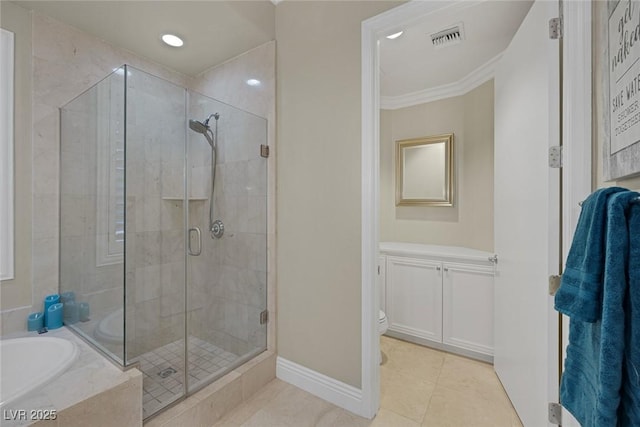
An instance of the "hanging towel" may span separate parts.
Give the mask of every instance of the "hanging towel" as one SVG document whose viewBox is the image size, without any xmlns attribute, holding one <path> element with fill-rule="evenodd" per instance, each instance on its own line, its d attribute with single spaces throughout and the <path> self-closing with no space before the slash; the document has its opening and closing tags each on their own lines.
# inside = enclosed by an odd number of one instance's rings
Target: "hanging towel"
<svg viewBox="0 0 640 427">
<path fill-rule="evenodd" d="M 640 202 L 632 203 L 628 220 L 629 228 L 629 286 L 625 306 L 625 357 L 623 363 L 623 373 L 621 399 L 619 413 L 619 426 L 640 426 Z"/>
<path fill-rule="evenodd" d="M 602 285 L 605 261 L 605 237 L 607 202 L 610 196 L 627 190 L 619 187 L 610 187 L 597 190 L 584 201 L 561 281 L 561 285 L 555 296 L 555 309 L 569 317 L 587 322 L 594 322 L 600 318 L 602 310 Z"/>
<path fill-rule="evenodd" d="M 604 272 L 600 289 L 594 289 L 593 295 L 601 296 L 599 306 L 601 311 L 596 322 L 581 321 L 580 316 L 571 317 L 567 355 L 561 383 L 560 395 L 562 405 L 573 414 L 583 427 L 616 427 L 618 423 L 618 414 L 622 381 L 622 369 L 625 347 L 625 297 L 628 290 L 627 276 L 629 253 L 629 234 L 627 220 L 633 199 L 638 198 L 638 193 L 628 191 L 614 192 L 608 198 L 605 214 L 606 227 L 593 235 L 604 234 Z M 588 249 L 583 254 L 592 253 L 592 249 Z M 577 244 L 584 244 L 585 240 L 579 240 Z M 575 295 L 581 297 L 584 293 Z"/>
</svg>

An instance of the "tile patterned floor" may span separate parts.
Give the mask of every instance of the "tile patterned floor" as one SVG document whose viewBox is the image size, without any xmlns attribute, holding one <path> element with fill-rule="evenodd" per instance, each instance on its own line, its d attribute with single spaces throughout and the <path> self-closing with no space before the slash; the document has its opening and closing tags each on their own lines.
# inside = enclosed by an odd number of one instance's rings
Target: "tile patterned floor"
<svg viewBox="0 0 640 427">
<path fill-rule="evenodd" d="M 145 418 L 168 404 L 181 397 L 184 393 L 183 379 L 184 375 L 183 340 L 179 340 L 139 356 L 140 368 L 143 374 L 143 417 Z M 188 341 L 189 365 L 189 386 L 194 387 L 213 376 L 236 360 L 238 356 L 201 339 L 191 336 Z"/>
<path fill-rule="evenodd" d="M 277 379 L 272 381 L 252 398 L 225 416 L 214 427 L 413 427 L 523 427 L 495 374 L 491 365 L 382 336 L 383 363 L 381 367 L 381 408 L 373 421 L 361 418 Z"/>
</svg>

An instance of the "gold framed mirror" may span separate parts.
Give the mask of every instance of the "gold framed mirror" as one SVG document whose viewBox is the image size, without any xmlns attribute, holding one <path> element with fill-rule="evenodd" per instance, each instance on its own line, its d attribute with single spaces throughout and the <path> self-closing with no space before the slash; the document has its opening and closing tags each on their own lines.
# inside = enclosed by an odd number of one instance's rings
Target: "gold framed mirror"
<svg viewBox="0 0 640 427">
<path fill-rule="evenodd" d="M 453 206 L 454 195 L 453 186 L 454 155 L 453 146 L 453 133 L 412 139 L 400 140 L 396 141 L 396 205 L 441 206 Z"/>
</svg>

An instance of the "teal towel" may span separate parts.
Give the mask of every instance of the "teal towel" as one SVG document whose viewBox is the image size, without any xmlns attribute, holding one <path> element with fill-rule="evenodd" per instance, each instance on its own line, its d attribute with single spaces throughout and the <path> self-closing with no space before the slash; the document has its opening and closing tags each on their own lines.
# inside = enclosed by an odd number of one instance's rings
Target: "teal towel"
<svg viewBox="0 0 640 427">
<path fill-rule="evenodd" d="M 588 322 L 594 322 L 600 318 L 602 311 L 602 287 L 605 263 L 605 233 L 607 217 L 607 202 L 612 195 L 627 190 L 619 187 L 611 187 L 597 190 L 584 201 L 561 281 L 561 285 L 555 296 L 555 309 L 571 318 Z"/>
<path fill-rule="evenodd" d="M 638 197 L 638 193 L 627 191 L 614 191 L 608 198 L 605 214 L 606 226 L 598 232 L 604 234 L 604 269 L 600 289 L 592 288 L 593 294 L 602 297 L 598 305 L 601 311 L 595 315 L 599 320 L 594 322 L 581 320 L 580 316 L 571 317 L 567 355 L 561 383 L 560 395 L 562 405 L 573 414 L 583 427 L 619 427 L 619 411 L 624 407 L 621 403 L 621 392 L 623 380 L 623 366 L 625 358 L 625 304 L 627 303 L 629 262 L 629 237 L 628 220 L 633 200 Z M 573 240 L 572 247 L 577 244 L 583 245 L 585 240 Z M 584 294 L 575 293 L 576 298 L 584 297 Z M 588 254 L 591 250 L 583 250 L 582 254 Z M 577 236 L 580 230 L 576 230 Z"/>
<path fill-rule="evenodd" d="M 624 305 L 625 313 L 625 357 L 623 363 L 623 373 L 621 399 L 619 413 L 619 426 L 640 426 L 640 203 L 636 202 L 631 205 L 629 217 L 629 284 L 627 298 Z"/>
</svg>

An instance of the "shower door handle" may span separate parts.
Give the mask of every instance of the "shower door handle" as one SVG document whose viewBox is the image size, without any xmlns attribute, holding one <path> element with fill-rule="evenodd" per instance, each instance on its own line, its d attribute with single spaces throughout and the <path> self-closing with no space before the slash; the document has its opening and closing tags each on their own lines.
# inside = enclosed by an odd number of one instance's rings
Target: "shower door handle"
<svg viewBox="0 0 640 427">
<path fill-rule="evenodd" d="M 196 226 L 193 227 L 188 230 L 188 251 L 189 255 L 194 256 L 198 256 L 202 253 L 202 249 L 201 230 Z M 198 245 L 197 251 L 192 250 L 192 233 L 195 232 L 196 234 Z"/>
</svg>

